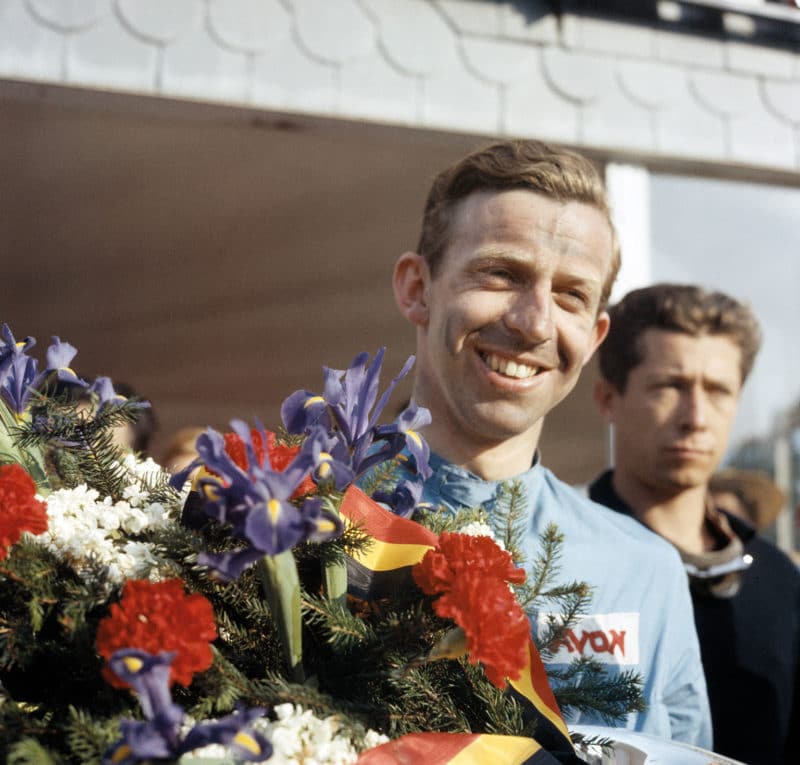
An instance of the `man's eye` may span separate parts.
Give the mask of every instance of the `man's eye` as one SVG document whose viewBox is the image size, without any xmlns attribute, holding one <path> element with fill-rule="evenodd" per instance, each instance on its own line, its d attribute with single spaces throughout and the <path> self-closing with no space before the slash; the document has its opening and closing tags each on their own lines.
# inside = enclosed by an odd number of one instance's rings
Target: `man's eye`
<svg viewBox="0 0 800 765">
<path fill-rule="evenodd" d="M 482 274 L 484 280 L 487 284 L 498 285 L 505 285 L 514 282 L 515 278 L 513 273 L 507 269 L 501 268 L 490 268 L 483 271 Z"/>
<path fill-rule="evenodd" d="M 582 308 L 588 305 L 589 299 L 585 292 L 577 289 L 566 289 L 559 293 L 559 299 L 566 306 L 574 308 Z"/>
</svg>

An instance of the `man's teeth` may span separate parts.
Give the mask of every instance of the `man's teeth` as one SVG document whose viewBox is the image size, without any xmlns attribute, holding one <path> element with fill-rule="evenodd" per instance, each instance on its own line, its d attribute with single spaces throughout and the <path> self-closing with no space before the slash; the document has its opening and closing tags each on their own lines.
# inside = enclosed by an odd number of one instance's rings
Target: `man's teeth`
<svg viewBox="0 0 800 765">
<path fill-rule="evenodd" d="M 483 357 L 486 364 L 494 371 L 506 376 L 518 379 L 525 379 L 533 376 L 540 370 L 533 367 L 497 356 L 493 354 L 485 354 Z"/>
</svg>

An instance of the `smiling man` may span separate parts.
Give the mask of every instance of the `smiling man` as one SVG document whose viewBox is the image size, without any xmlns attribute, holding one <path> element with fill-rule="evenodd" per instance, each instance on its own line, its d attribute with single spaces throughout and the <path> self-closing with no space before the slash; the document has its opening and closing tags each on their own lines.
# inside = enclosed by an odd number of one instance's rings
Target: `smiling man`
<svg viewBox="0 0 800 765">
<path fill-rule="evenodd" d="M 614 428 L 614 469 L 601 476 L 590 488 L 590 497 L 636 519 L 672 543 L 679 552 L 689 579 L 711 706 L 715 751 L 755 765 L 796 762 L 800 739 L 800 708 L 798 704 L 798 663 L 800 659 L 800 575 L 786 555 L 755 534 L 755 529 L 713 504 L 708 484 L 727 447 L 741 389 L 751 369 L 760 344 L 760 332 L 755 318 L 747 307 L 724 294 L 688 285 L 663 284 L 632 291 L 611 310 L 611 331 L 599 354 L 602 379 L 596 383 L 596 404 Z"/>
<path fill-rule="evenodd" d="M 416 328 L 417 360 L 414 399 L 431 410 L 432 422 L 423 432 L 431 447 L 433 476 L 425 482 L 423 500 L 449 509 L 484 507 L 489 513 L 508 482 L 519 481 L 527 496 L 525 552 L 528 562 L 537 558 L 540 535 L 554 522 L 565 537 L 559 582 L 585 581 L 594 587 L 591 609 L 554 650 L 551 666 L 562 668 L 576 657 L 595 658 L 613 675 L 630 670 L 642 674 L 648 710 L 627 716 L 626 727 L 709 747 L 711 742 L 707 698 L 686 582 L 675 550 L 633 521 L 589 501 L 541 466 L 537 450 L 544 418 L 573 389 L 583 368 L 610 329 L 606 305 L 621 259 L 602 181 L 586 158 L 533 141 L 508 141 L 479 149 L 435 178 L 426 205 L 418 251 L 402 254 L 394 271 L 395 298 L 402 313 Z M 599 723 L 598 717 L 566 713 L 568 722 Z M 546 627 L 549 615 L 543 612 L 533 629 Z"/>
</svg>

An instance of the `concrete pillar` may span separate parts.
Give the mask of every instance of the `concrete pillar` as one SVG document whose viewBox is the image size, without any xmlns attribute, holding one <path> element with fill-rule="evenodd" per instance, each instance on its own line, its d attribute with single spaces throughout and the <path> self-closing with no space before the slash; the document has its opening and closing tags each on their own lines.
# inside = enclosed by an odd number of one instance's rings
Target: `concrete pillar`
<svg viewBox="0 0 800 765">
<path fill-rule="evenodd" d="M 620 298 L 632 289 L 649 285 L 652 280 L 652 272 L 650 202 L 650 172 L 641 166 L 613 163 L 607 163 L 605 175 L 612 215 L 620 240 L 622 256 L 621 268 L 612 293 L 612 302 Z"/>
</svg>

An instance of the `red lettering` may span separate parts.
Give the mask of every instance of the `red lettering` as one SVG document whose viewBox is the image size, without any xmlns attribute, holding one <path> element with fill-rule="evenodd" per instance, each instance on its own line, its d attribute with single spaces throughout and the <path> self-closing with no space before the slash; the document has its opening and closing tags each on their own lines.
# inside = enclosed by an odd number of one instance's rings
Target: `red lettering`
<svg viewBox="0 0 800 765">
<path fill-rule="evenodd" d="M 619 648 L 621 656 L 625 657 L 625 640 L 626 632 L 625 630 L 619 631 L 611 629 L 610 631 L 611 637 L 611 641 L 609 649 L 609 653 L 613 654 L 615 648 Z"/>
<path fill-rule="evenodd" d="M 585 630 L 581 632 L 581 638 L 577 639 L 573 632 L 570 630 L 570 635 L 574 643 L 576 649 L 578 653 L 583 654 L 585 645 L 590 636 L 591 632 L 587 634 Z"/>
<path fill-rule="evenodd" d="M 621 656 L 625 657 L 625 646 L 626 630 L 617 630 L 611 629 L 607 632 L 603 630 L 588 631 L 580 630 L 580 637 L 576 636 L 575 630 L 569 629 L 561 640 L 553 645 L 553 649 L 557 651 L 561 648 L 565 648 L 571 653 L 583 654 L 588 643 L 594 653 L 608 653 L 612 655 L 617 649 Z"/>
<path fill-rule="evenodd" d="M 609 648 L 609 642 L 605 633 L 600 630 L 589 633 L 589 637 L 592 649 L 596 653 L 608 652 Z"/>
</svg>

